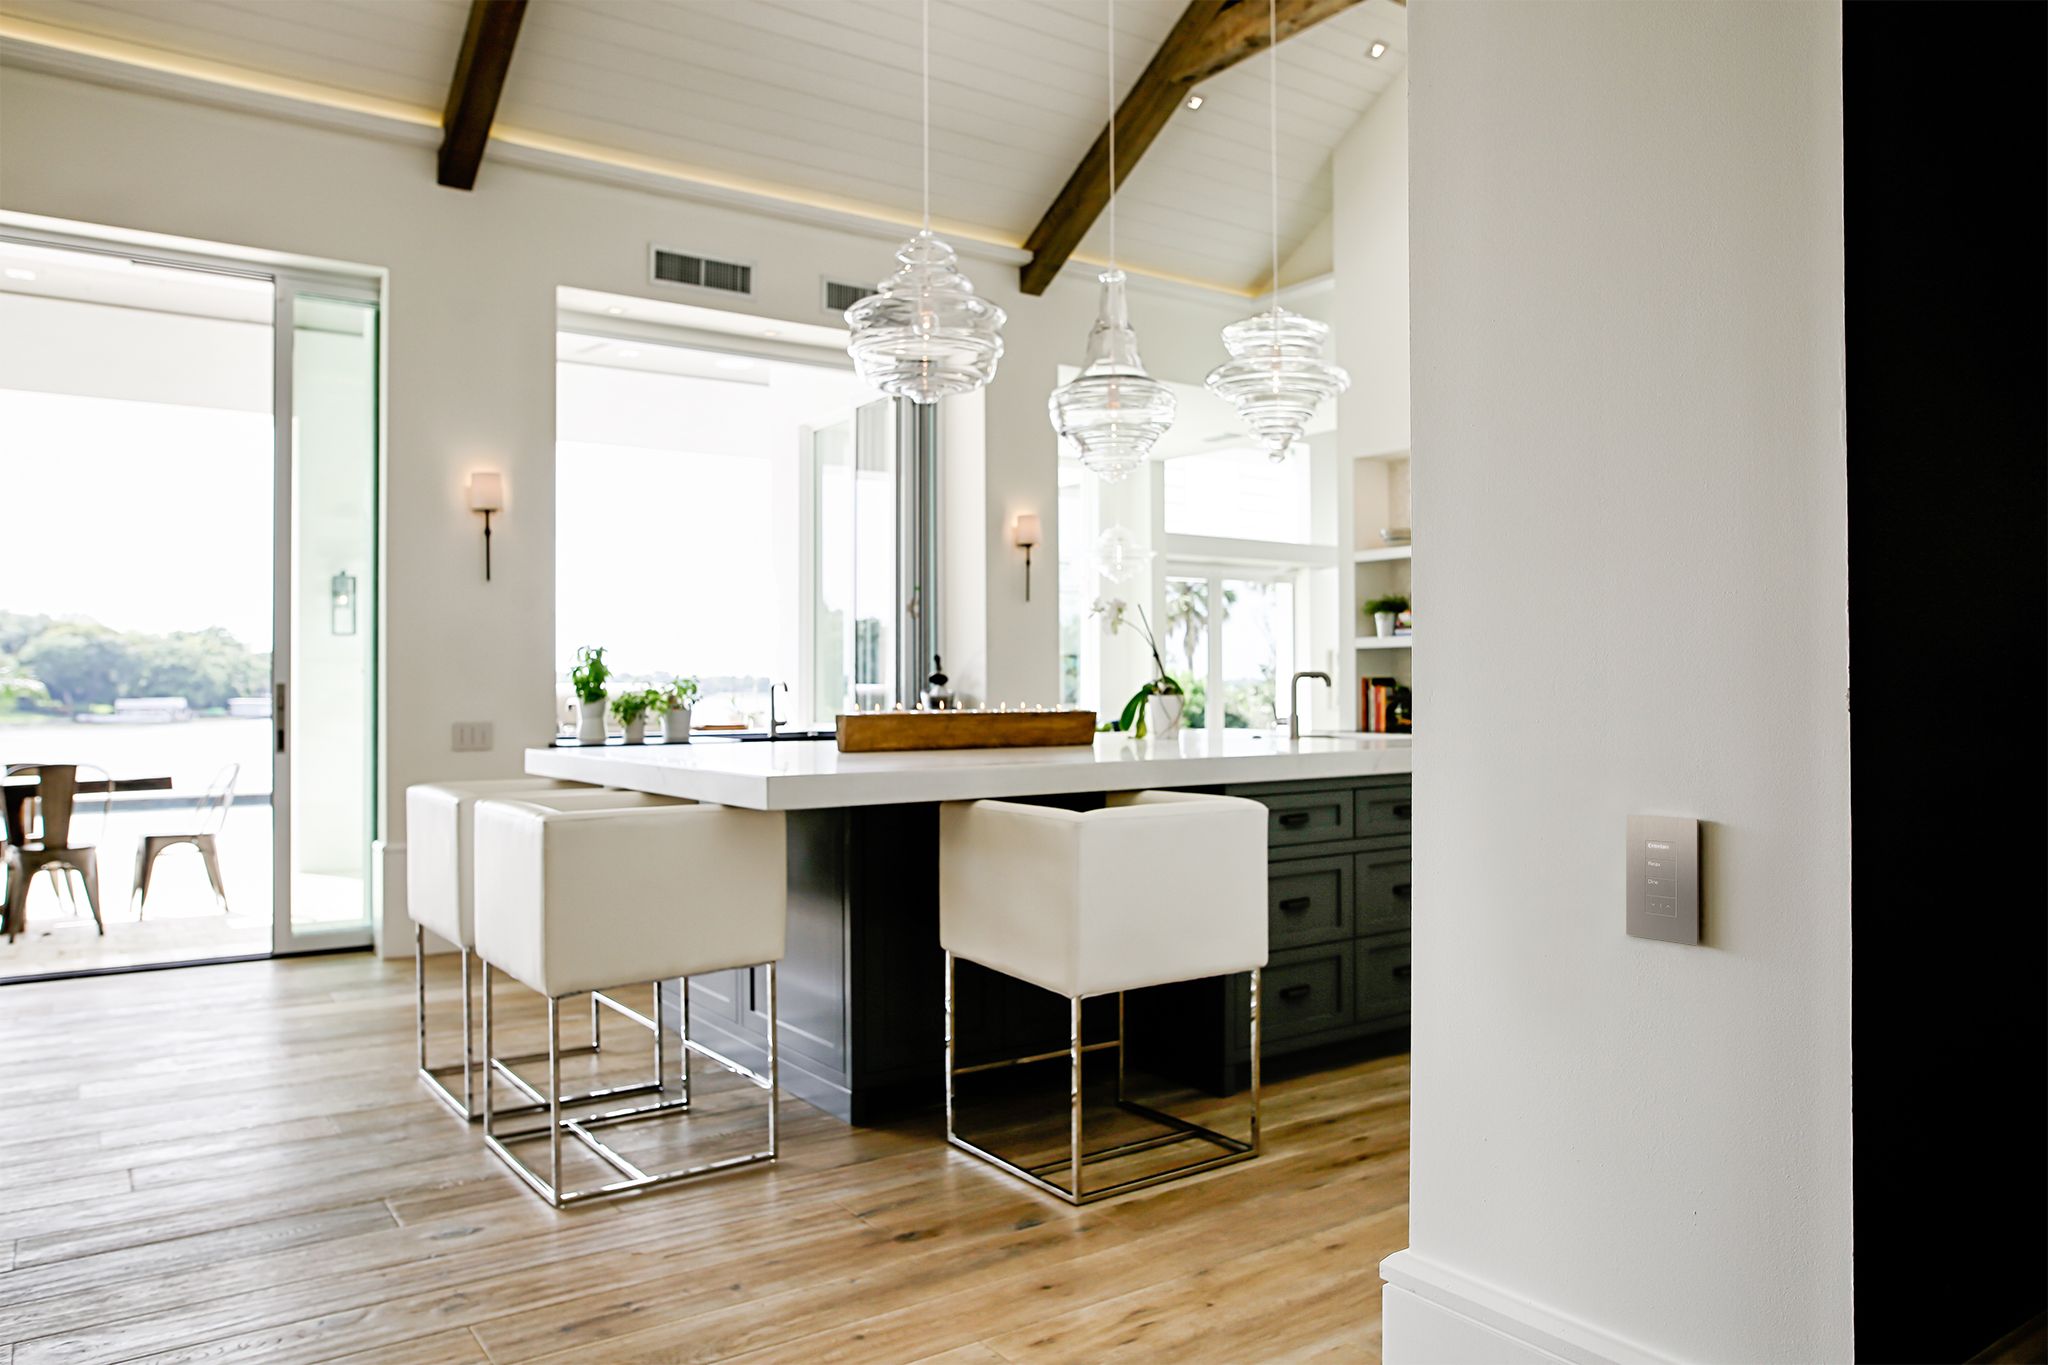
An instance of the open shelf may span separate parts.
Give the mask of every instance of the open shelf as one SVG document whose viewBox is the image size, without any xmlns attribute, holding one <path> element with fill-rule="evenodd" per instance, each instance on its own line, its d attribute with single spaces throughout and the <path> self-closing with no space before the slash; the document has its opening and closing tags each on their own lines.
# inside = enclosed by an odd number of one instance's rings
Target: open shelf
<svg viewBox="0 0 2048 1365">
<path fill-rule="evenodd" d="M 1374 650 L 1407 649 L 1412 648 L 1413 636 L 1388 637 L 1368 636 L 1356 637 L 1355 646 L 1358 650 Z"/>
<path fill-rule="evenodd" d="M 1370 563 L 1412 560 L 1412 545 L 1397 545 L 1362 549 L 1355 552 L 1354 563 Z"/>
</svg>

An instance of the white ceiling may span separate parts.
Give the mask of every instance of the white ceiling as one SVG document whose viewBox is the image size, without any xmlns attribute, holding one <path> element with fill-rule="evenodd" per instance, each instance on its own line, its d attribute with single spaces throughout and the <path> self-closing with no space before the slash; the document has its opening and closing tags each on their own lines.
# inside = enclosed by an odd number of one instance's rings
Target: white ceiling
<svg viewBox="0 0 2048 1365">
<path fill-rule="evenodd" d="M 898 220 L 919 214 L 919 0 L 534 0 L 528 11 L 497 118 L 501 125 L 679 165 L 790 198 L 859 205 Z M 932 210 L 935 221 L 1011 245 L 1023 241 L 1107 119 L 1105 0 L 932 0 Z M 68 30 L 439 112 L 466 19 L 465 0 L 0 0 L 0 12 Z M 1179 112 L 1126 181 L 1119 203 L 1119 254 L 1133 268 L 1247 291 L 1264 283 L 1268 272 L 1267 59 L 1245 62 L 1202 86 L 1204 108 Z M 1390 0 L 1366 0 L 1281 46 L 1281 248 L 1283 257 L 1330 211 L 1329 152 L 1405 63 L 1405 12 Z M 1184 0 L 1117 0 L 1117 93 L 1134 82 L 1183 8 Z M 1106 225 L 1099 222 L 1080 250 L 1098 260 L 1107 254 Z M 1375 38 L 1390 46 L 1378 61 L 1365 54 Z"/>
</svg>

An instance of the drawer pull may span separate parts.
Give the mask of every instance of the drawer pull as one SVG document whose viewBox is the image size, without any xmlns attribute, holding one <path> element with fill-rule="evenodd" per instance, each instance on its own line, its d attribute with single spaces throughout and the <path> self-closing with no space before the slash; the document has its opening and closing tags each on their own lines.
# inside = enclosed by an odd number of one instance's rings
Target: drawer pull
<svg viewBox="0 0 2048 1365">
<path fill-rule="evenodd" d="M 1307 984 L 1294 984 L 1286 987 L 1279 991 L 1278 995 L 1280 999 L 1291 1002 L 1305 999 L 1310 993 L 1312 988 Z"/>
<path fill-rule="evenodd" d="M 1411 895 L 1411 883 L 1402 883 L 1392 886 L 1392 894 L 1397 898 L 1405 900 L 1409 899 Z"/>
<path fill-rule="evenodd" d="M 1412 820 L 1412 803 L 1403 803 L 1393 806 L 1393 814 L 1396 819 L 1405 820 Z"/>
<path fill-rule="evenodd" d="M 1394 979 L 1405 982 L 1409 980 L 1412 972 L 1412 964 L 1402 964 L 1393 969 L 1392 975 Z"/>
<path fill-rule="evenodd" d="M 1278 814 L 1278 822 L 1283 828 L 1292 829 L 1298 829 L 1307 826 L 1311 817 L 1308 811 L 1291 811 Z"/>
<path fill-rule="evenodd" d="M 1278 908 L 1285 913 L 1299 913 L 1310 908 L 1313 898 L 1306 896 L 1286 898 L 1279 902 Z"/>
</svg>

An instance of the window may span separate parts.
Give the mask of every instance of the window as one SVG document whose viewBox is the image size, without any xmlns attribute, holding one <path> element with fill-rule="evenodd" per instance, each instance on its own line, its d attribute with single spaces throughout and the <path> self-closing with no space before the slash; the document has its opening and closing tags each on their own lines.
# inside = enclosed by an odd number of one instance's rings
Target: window
<svg viewBox="0 0 2048 1365">
<path fill-rule="evenodd" d="M 1310 542 L 1310 460 L 1298 457 L 1275 463 L 1260 448 L 1209 450 L 1164 460 L 1165 526 L 1168 534 L 1299 544 Z"/>
<path fill-rule="evenodd" d="M 579 645 L 602 645 L 616 674 L 612 692 L 694 674 L 701 684 L 696 724 L 760 729 L 768 719 L 770 687 L 786 683 L 791 695 L 775 700 L 779 718 L 826 724 L 843 708 L 892 703 L 904 694 L 903 604 L 916 581 L 904 571 L 899 528 L 921 525 L 903 518 L 900 470 L 925 466 L 902 458 L 907 443 L 929 438 L 930 424 L 899 419 L 898 404 L 868 390 L 837 353 L 820 348 L 814 363 L 771 355 L 648 339 L 652 329 L 636 327 L 631 338 L 593 327 L 558 334 L 556 655 L 565 717 L 570 699 L 565 679 Z"/>
</svg>

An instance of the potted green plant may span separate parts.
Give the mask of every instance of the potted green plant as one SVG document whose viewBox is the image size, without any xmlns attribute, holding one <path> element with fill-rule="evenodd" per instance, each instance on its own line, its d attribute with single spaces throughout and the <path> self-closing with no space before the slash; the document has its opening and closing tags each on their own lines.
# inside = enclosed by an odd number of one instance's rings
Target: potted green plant
<svg viewBox="0 0 2048 1365">
<path fill-rule="evenodd" d="M 1389 595 L 1370 599 L 1364 606 L 1363 611 L 1373 619 L 1376 636 L 1383 639 L 1393 637 L 1399 614 L 1410 610 L 1410 601 L 1405 595 Z"/>
<path fill-rule="evenodd" d="M 672 744 L 689 743 L 691 720 L 694 701 L 700 689 L 695 677 L 678 677 L 654 694 L 658 699 L 657 709 L 662 717 L 664 742 Z"/>
<path fill-rule="evenodd" d="M 1133 627 L 1148 647 L 1154 676 L 1132 696 L 1110 728 L 1133 733 L 1137 737 L 1167 739 L 1176 737 L 1181 727 L 1186 699 L 1181 684 L 1167 672 L 1142 607 L 1131 608 L 1121 599 L 1098 599 L 1091 609 L 1091 615 L 1101 615 L 1113 636 L 1129 621 L 1127 612 L 1135 609 L 1137 620 Z"/>
<path fill-rule="evenodd" d="M 570 678 L 579 702 L 577 738 L 580 743 L 602 744 L 606 737 L 605 713 L 608 694 L 605 686 L 612 672 L 604 660 L 605 648 L 585 646 L 578 649 L 576 666 L 571 670 Z"/>
<path fill-rule="evenodd" d="M 625 692 L 610 701 L 610 713 L 620 724 L 627 744 L 643 743 L 646 718 L 649 712 L 661 700 L 661 693 L 652 689 Z"/>
</svg>

